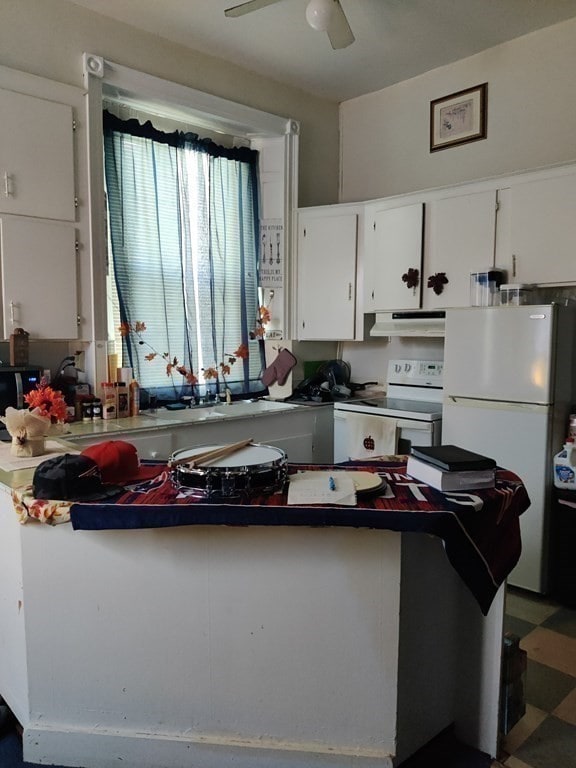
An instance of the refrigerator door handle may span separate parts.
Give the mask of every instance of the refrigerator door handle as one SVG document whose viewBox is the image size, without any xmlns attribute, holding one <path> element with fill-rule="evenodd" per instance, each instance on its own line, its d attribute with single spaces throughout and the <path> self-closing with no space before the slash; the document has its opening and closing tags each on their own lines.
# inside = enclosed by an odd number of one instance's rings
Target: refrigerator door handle
<svg viewBox="0 0 576 768">
<path fill-rule="evenodd" d="M 444 397 L 444 406 L 461 406 L 494 410 L 519 411 L 517 412 L 547 413 L 552 407 L 547 404 L 522 403 L 474 398 L 470 398 L 453 395 L 448 395 Z"/>
</svg>

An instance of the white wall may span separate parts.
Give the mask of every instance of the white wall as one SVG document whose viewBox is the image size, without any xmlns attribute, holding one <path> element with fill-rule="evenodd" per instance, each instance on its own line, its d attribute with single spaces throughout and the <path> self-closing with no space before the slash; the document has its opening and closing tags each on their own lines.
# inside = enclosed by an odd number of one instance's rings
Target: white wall
<svg viewBox="0 0 576 768">
<path fill-rule="evenodd" d="M 319 99 L 219 60 L 111 20 L 63 0 L 0 0 L 0 65 L 76 86 L 82 86 L 82 52 L 89 52 L 126 66 L 277 115 L 295 119 L 301 123 L 299 205 L 315 205 L 335 202 L 337 198 L 339 151 L 338 104 Z"/>
<path fill-rule="evenodd" d="M 576 18 L 526 36 L 380 91 L 341 104 L 342 159 L 341 202 L 352 202 L 448 185 L 576 160 Z M 430 101 L 484 82 L 488 82 L 488 130 L 487 139 L 433 153 L 429 152 L 429 117 Z"/>
</svg>

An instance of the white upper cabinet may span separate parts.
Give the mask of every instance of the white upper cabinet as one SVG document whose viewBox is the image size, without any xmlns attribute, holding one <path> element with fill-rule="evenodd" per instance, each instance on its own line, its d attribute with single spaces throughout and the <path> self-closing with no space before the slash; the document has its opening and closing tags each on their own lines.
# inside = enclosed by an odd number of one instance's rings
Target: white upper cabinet
<svg viewBox="0 0 576 768">
<path fill-rule="evenodd" d="M 406 310 L 419 308 L 421 299 L 423 227 L 423 217 L 424 207 L 422 203 L 418 203 L 399 207 L 379 209 L 370 208 L 366 214 L 366 261 L 364 279 L 364 312 L 370 312 L 385 310 Z"/>
<path fill-rule="evenodd" d="M 470 273 L 483 271 L 494 266 L 497 195 L 495 189 L 483 192 L 455 196 L 431 201 L 426 204 L 425 225 L 424 267 L 422 288 L 423 292 L 422 308 L 429 309 L 465 306 L 469 304 Z"/>
<path fill-rule="evenodd" d="M 500 209 L 499 214 L 497 264 L 507 270 L 509 283 L 557 284 L 556 283 L 576 283 L 576 173 L 572 172 L 535 179 L 529 182 L 515 184 L 499 192 Z"/>
<path fill-rule="evenodd" d="M 298 245 L 296 337 L 300 340 L 354 340 L 356 328 L 356 282 L 358 227 L 358 213 L 344 212 L 335 207 L 328 207 L 323 211 L 300 211 L 298 219 Z"/>
<path fill-rule="evenodd" d="M 0 216 L 0 260 L 2 275 L 2 338 L 9 338 L 15 327 L 22 327 L 29 333 L 31 339 L 74 339 L 78 337 L 78 303 L 77 299 L 76 232 L 73 224 L 25 217 Z"/>
<path fill-rule="evenodd" d="M 70 221 L 75 221 L 75 211 L 73 119 L 72 108 L 68 105 L 7 90 L 0 89 L 0 207 L 0 213 L 6 213 Z"/>
</svg>

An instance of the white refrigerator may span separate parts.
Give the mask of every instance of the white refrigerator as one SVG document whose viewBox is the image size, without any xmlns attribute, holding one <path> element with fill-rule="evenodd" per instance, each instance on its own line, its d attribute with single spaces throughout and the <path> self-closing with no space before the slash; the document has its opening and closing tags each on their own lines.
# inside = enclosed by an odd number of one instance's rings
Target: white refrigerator
<svg viewBox="0 0 576 768">
<path fill-rule="evenodd" d="M 553 488 L 552 457 L 561 449 L 568 430 L 568 420 L 571 403 L 576 402 L 575 371 L 576 308 L 573 304 L 550 304 L 513 307 L 475 307 L 447 310 L 445 336 L 443 425 L 443 443 L 457 445 L 493 457 L 499 465 L 516 473 L 525 484 L 532 503 L 521 517 L 522 554 L 519 562 L 509 576 L 508 583 L 539 593 L 547 592 L 548 553 L 548 528 Z"/>
</svg>

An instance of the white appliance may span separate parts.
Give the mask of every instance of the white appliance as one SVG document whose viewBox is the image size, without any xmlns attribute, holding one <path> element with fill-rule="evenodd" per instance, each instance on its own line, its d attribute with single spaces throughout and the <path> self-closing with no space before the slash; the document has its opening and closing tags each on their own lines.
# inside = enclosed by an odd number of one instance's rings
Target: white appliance
<svg viewBox="0 0 576 768">
<path fill-rule="evenodd" d="M 573 374 L 575 361 L 576 311 L 573 305 L 550 304 L 513 307 L 475 307 L 447 310 L 444 369 L 443 443 L 457 445 L 493 457 L 499 465 L 516 473 L 525 484 L 532 504 L 521 517 L 522 553 L 519 563 L 509 576 L 509 584 L 543 593 L 547 591 L 547 549 L 548 523 L 552 493 L 552 457 L 560 449 L 566 436 L 570 405 L 575 392 Z"/>
<path fill-rule="evenodd" d="M 388 365 L 386 397 L 370 399 L 353 399 L 334 403 L 334 462 L 348 461 L 349 429 L 347 422 L 347 414 L 358 413 L 397 419 L 399 433 L 398 453 L 409 453 L 411 445 L 435 445 L 440 443 L 442 426 L 442 379 L 443 363 L 438 361 L 406 360 L 391 360 Z"/>
</svg>

